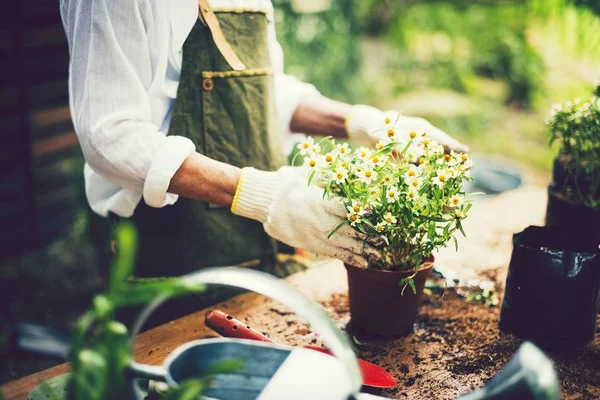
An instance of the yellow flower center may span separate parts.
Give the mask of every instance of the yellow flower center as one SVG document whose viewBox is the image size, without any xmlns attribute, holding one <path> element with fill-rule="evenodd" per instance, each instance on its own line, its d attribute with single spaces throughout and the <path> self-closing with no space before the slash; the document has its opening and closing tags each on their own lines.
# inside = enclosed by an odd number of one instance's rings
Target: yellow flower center
<svg viewBox="0 0 600 400">
<path fill-rule="evenodd" d="M 372 158 L 372 162 L 375 163 L 379 163 L 380 159 L 378 156 L 373 156 Z"/>
<path fill-rule="evenodd" d="M 307 143 L 303 143 L 303 148 L 305 149 L 307 149 L 311 146 Z"/>
<path fill-rule="evenodd" d="M 408 172 L 408 176 L 410 177 L 414 177 L 416 176 L 416 172 L 413 170 L 409 170 Z"/>
<path fill-rule="evenodd" d="M 464 217 L 463 213 L 459 211 L 455 213 L 456 218 L 461 219 Z"/>
<path fill-rule="evenodd" d="M 419 186 L 419 182 L 417 180 L 413 180 L 411 183 L 413 187 L 417 187 Z"/>
<path fill-rule="evenodd" d="M 386 218 L 385 216 L 385 219 L 387 223 L 391 223 L 392 222 L 392 218 L 391 216 L 387 216 Z"/>
<path fill-rule="evenodd" d="M 391 138 L 395 136 L 395 131 L 393 129 L 389 129 L 387 133 L 387 136 Z"/>
<path fill-rule="evenodd" d="M 376 145 L 376 149 L 380 150 L 385 146 L 381 143 L 377 143 Z"/>
<path fill-rule="evenodd" d="M 341 179 L 343 178 L 343 174 L 344 173 L 338 172 L 336 176 L 337 176 L 337 179 Z"/>
<path fill-rule="evenodd" d="M 328 162 L 332 162 L 333 160 L 333 158 L 331 154 L 327 154 L 325 157 L 325 161 Z"/>
<path fill-rule="evenodd" d="M 450 156 L 452 155 L 446 154 L 443 156 L 445 161 L 448 162 L 450 162 L 452 157 Z"/>
<path fill-rule="evenodd" d="M 366 171 L 365 172 L 365 176 L 366 178 L 370 178 L 372 175 L 372 171 L 368 170 Z"/>
<path fill-rule="evenodd" d="M 376 229 L 378 232 L 382 232 L 383 230 L 383 226 L 379 225 L 378 226 L 377 224 Z"/>
<path fill-rule="evenodd" d="M 444 182 L 446 181 L 446 177 L 445 175 L 441 175 L 438 177 L 439 181 Z"/>
<path fill-rule="evenodd" d="M 359 217 L 355 214 L 351 214 L 353 215 L 350 215 L 349 220 L 352 222 L 356 222 L 358 218 Z"/>
<path fill-rule="evenodd" d="M 468 160 L 468 156 L 465 154 L 461 154 L 461 159 L 464 163 L 465 162 Z"/>
<path fill-rule="evenodd" d="M 414 192 L 409 192 L 408 195 L 409 198 L 414 198 L 415 194 Z"/>
<path fill-rule="evenodd" d="M 389 117 L 386 117 L 384 121 L 385 121 L 385 124 L 389 124 L 391 121 Z"/>
<path fill-rule="evenodd" d="M 424 139 L 423 142 L 424 145 L 426 146 L 430 144 L 430 140 L 428 139 Z"/>
<path fill-rule="evenodd" d="M 395 197 L 396 193 L 393 191 L 389 191 L 388 193 L 388 197 L 392 198 Z"/>
<path fill-rule="evenodd" d="M 419 164 L 421 165 L 425 163 L 425 161 L 426 161 L 424 157 L 423 157 L 419 159 Z"/>
<path fill-rule="evenodd" d="M 367 155 L 368 154 L 364 151 L 363 151 L 359 154 L 361 158 L 365 158 Z"/>
<path fill-rule="evenodd" d="M 453 201 L 453 202 L 455 205 L 459 204 L 460 200 L 458 198 L 454 198 Z"/>
<path fill-rule="evenodd" d="M 357 213 L 361 211 L 361 206 L 359 205 L 354 205 L 353 207 L 353 211 Z"/>
<path fill-rule="evenodd" d="M 412 139 L 416 138 L 417 135 L 416 132 L 412 131 L 409 133 L 409 137 Z"/>
<path fill-rule="evenodd" d="M 309 166 L 311 167 L 315 167 L 317 163 L 316 160 L 312 160 L 312 158 L 309 162 Z"/>
</svg>

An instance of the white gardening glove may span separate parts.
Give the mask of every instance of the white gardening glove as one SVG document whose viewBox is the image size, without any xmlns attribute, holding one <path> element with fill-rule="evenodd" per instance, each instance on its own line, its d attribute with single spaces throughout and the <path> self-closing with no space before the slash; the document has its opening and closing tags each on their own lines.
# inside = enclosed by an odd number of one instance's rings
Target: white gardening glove
<svg viewBox="0 0 600 400">
<path fill-rule="evenodd" d="M 387 137 L 387 131 L 395 122 L 398 117 L 398 119 L 394 127 L 396 135 L 400 138 L 408 137 L 408 135 L 412 130 L 418 134 L 426 132 L 429 137 L 445 147 L 447 151 L 452 150 L 459 152 L 467 152 L 469 148 L 422 118 L 402 116 L 398 111 L 387 111 L 385 112 L 373 107 L 364 105 L 354 105 L 346 121 L 346 125 L 349 138 L 353 140 L 362 141 L 368 140 L 372 142 Z"/>
<path fill-rule="evenodd" d="M 308 185 L 306 176 L 301 168 L 283 167 L 277 171 L 269 173 L 251 168 L 243 168 L 231 209 L 233 214 L 256 220 L 262 223 L 266 232 L 273 238 L 293 247 L 300 248 L 318 254 L 339 259 L 353 266 L 366 267 L 370 260 L 380 259 L 379 250 L 366 242 L 366 237 L 348 225 L 344 226 L 328 239 L 329 234 L 346 218 L 346 211 L 341 201 L 323 199 L 323 189 Z"/>
</svg>

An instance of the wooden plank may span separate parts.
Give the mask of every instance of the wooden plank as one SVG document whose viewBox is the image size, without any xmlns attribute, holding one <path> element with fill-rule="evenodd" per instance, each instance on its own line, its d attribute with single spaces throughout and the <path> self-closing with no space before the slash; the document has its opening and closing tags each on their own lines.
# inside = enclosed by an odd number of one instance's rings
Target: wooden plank
<svg viewBox="0 0 600 400">
<path fill-rule="evenodd" d="M 78 146 L 78 140 L 76 135 L 74 131 L 72 131 L 62 135 L 54 137 L 48 139 L 36 140 L 33 144 L 32 153 L 34 157 L 41 157 L 57 152 L 73 148 Z"/>
<path fill-rule="evenodd" d="M 72 121 L 71 120 L 69 105 L 68 104 L 64 105 L 60 105 L 56 107 L 48 109 L 44 109 L 36 111 L 31 113 L 30 117 L 31 129 L 35 130 L 44 128 L 50 125 L 68 122 Z"/>
</svg>

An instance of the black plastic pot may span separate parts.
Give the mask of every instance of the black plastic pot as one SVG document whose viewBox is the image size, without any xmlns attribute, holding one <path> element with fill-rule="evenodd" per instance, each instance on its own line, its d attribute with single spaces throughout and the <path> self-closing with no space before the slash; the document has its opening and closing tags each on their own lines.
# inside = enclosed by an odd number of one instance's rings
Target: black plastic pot
<svg viewBox="0 0 600 400">
<path fill-rule="evenodd" d="M 553 180 L 548 189 L 548 202 L 546 216 L 546 225 L 559 226 L 582 230 L 592 235 L 596 238 L 600 238 L 600 208 L 595 209 L 584 205 L 575 203 L 570 200 L 569 194 L 579 191 L 584 195 L 588 195 L 590 191 L 590 182 L 583 168 L 579 167 L 575 167 L 570 170 L 567 165 L 567 159 L 564 157 L 558 157 L 554 160 L 553 173 Z M 600 198 L 600 189 L 593 195 Z"/>
<path fill-rule="evenodd" d="M 548 202 L 546 214 L 546 226 L 553 226 L 564 227 L 571 230 L 579 230 L 597 239 L 600 238 L 600 209 L 595 209 L 579 204 L 570 204 L 552 183 L 548 188 Z"/>
<path fill-rule="evenodd" d="M 504 331 L 533 342 L 542 347 L 552 350 L 566 350 L 584 345 L 593 339 L 596 326 L 597 310 L 600 300 L 600 243 L 585 232 L 558 227 L 536 227 L 532 226 L 513 236 L 513 248 L 500 319 L 500 328 Z"/>
</svg>

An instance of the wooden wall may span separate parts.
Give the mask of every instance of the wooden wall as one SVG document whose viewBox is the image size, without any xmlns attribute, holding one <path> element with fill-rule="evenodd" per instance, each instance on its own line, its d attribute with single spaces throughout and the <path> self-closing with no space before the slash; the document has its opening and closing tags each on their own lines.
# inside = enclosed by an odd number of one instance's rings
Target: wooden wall
<svg viewBox="0 0 600 400">
<path fill-rule="evenodd" d="M 68 102 L 68 49 L 60 18 L 58 0 L 8 0 L 3 6 L 3 11 L 0 15 L 0 185 L 0 259 L 20 254 L 45 245 L 70 226 L 81 199 L 78 195 L 78 178 L 82 179 L 81 171 L 73 171 L 73 165 L 80 163 L 81 155 L 70 117 Z"/>
</svg>

